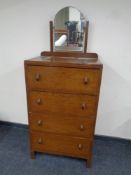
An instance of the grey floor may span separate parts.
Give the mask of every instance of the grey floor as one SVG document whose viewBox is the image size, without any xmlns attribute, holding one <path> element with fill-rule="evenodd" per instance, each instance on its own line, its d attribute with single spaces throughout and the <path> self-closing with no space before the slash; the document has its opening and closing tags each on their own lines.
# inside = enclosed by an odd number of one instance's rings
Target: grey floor
<svg viewBox="0 0 131 175">
<path fill-rule="evenodd" d="M 85 167 L 85 161 L 80 159 L 76 159 L 65 157 L 46 155 L 41 154 L 37 154 L 36 160 L 31 160 L 29 154 L 28 131 L 27 129 L 9 127 L 5 126 L 0 126 L 0 175 L 131 175 L 131 142 L 127 141 L 128 142 L 123 142 L 118 140 L 97 138 L 95 140 L 93 152 L 93 161 L 91 170 Z"/>
</svg>

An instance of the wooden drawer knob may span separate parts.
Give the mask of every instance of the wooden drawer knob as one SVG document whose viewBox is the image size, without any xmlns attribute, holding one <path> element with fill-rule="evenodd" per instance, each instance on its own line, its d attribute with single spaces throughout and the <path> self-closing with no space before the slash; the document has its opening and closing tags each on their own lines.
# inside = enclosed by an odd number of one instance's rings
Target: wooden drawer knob
<svg viewBox="0 0 131 175">
<path fill-rule="evenodd" d="M 38 126 L 41 126 L 42 124 L 42 120 L 38 120 L 37 122 Z"/>
<path fill-rule="evenodd" d="M 84 110 L 86 109 L 86 104 L 84 103 L 81 105 L 81 109 Z"/>
<path fill-rule="evenodd" d="M 36 102 L 39 106 L 41 103 L 41 99 L 39 97 L 36 101 Z"/>
<path fill-rule="evenodd" d="M 78 149 L 81 150 L 82 150 L 83 146 L 82 144 L 78 144 Z"/>
<path fill-rule="evenodd" d="M 35 77 L 35 80 L 38 81 L 40 80 L 40 74 L 38 72 Z"/>
<path fill-rule="evenodd" d="M 87 82 L 89 82 L 87 77 L 84 78 L 84 83 L 85 85 L 89 83 Z"/>
<path fill-rule="evenodd" d="M 84 125 L 82 123 L 80 126 L 80 130 L 83 131 L 84 129 Z"/>
<path fill-rule="evenodd" d="M 42 142 L 42 138 L 39 138 L 38 140 L 38 144 L 42 144 L 43 140 Z"/>
</svg>

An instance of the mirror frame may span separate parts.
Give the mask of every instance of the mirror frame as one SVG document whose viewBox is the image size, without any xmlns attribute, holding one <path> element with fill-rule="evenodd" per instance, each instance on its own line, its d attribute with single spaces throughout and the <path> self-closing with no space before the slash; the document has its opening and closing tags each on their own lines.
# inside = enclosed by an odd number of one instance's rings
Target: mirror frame
<svg viewBox="0 0 131 175">
<path fill-rule="evenodd" d="M 86 53 L 87 51 L 87 47 L 88 41 L 87 43 L 88 39 L 88 35 L 89 21 L 86 21 L 85 19 L 85 24 L 84 31 L 85 35 L 84 40 L 84 45 L 83 49 L 84 47 L 83 51 L 74 51 L 68 50 L 70 51 L 65 51 L 63 50 L 59 52 L 71 52 L 82 53 Z M 50 30 L 50 51 L 53 52 L 57 52 L 59 51 L 55 51 L 54 48 L 54 28 L 53 21 L 51 21 L 49 22 Z"/>
</svg>

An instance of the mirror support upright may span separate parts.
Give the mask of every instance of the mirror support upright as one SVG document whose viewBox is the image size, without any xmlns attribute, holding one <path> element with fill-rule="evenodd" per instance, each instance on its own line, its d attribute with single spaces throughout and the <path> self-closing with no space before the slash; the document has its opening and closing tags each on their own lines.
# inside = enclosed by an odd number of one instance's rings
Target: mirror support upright
<svg viewBox="0 0 131 175">
<path fill-rule="evenodd" d="M 89 21 L 86 21 L 85 28 L 85 35 L 84 48 L 84 53 L 88 52 L 87 51 L 87 45 L 88 37 L 88 33 Z"/>
<path fill-rule="evenodd" d="M 50 51 L 53 52 L 53 46 L 54 48 L 53 43 L 53 21 L 51 21 L 49 22 L 50 28 Z"/>
</svg>

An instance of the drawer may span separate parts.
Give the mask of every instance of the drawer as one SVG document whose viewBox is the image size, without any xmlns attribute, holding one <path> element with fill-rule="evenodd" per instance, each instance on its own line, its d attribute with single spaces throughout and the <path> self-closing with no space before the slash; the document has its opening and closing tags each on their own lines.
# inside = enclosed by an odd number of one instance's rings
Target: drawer
<svg viewBox="0 0 131 175">
<path fill-rule="evenodd" d="M 32 89 L 37 90 L 35 89 L 43 90 L 54 90 L 63 91 L 72 92 L 86 93 L 97 94 L 99 90 L 99 83 L 100 73 L 99 69 L 80 69 L 72 68 L 54 67 L 34 66 L 28 66 L 27 69 L 27 77 L 29 89 Z"/>
<path fill-rule="evenodd" d="M 30 125 L 30 129 L 38 131 L 50 132 L 54 133 L 70 135 L 75 136 L 81 136 L 90 138 L 92 137 L 94 133 L 94 128 L 95 120 L 94 116 L 93 118 L 80 117 L 74 118 L 76 117 L 70 117 L 65 115 L 51 114 L 52 113 L 47 114 L 33 113 L 29 115 Z"/>
<path fill-rule="evenodd" d="M 30 134 L 31 134 L 32 149 L 35 151 L 50 153 L 62 154 L 65 155 L 74 156 L 82 158 L 87 158 L 91 150 L 91 144 L 92 142 L 85 138 L 75 137 L 59 135 L 48 133 L 31 132 Z"/>
<path fill-rule="evenodd" d="M 52 112 L 66 113 L 70 114 L 84 116 L 95 116 L 96 114 L 97 97 L 95 96 L 84 95 L 66 94 L 43 92 L 31 91 L 29 95 L 29 111 L 32 112 L 47 112 L 45 111 Z"/>
</svg>

